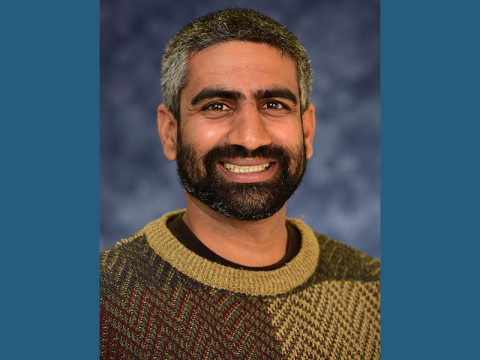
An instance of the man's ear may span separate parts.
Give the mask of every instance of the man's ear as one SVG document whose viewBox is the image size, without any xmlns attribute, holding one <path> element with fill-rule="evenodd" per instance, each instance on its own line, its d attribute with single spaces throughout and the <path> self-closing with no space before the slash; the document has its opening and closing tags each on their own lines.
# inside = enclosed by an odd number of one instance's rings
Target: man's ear
<svg viewBox="0 0 480 360">
<path fill-rule="evenodd" d="M 302 122 L 305 142 L 306 150 L 306 158 L 308 159 L 312 156 L 313 152 L 313 141 L 315 130 L 315 123 L 316 125 L 315 116 L 315 110 L 314 106 L 310 104 L 304 112 L 302 118 Z"/>
<path fill-rule="evenodd" d="M 172 113 L 166 106 L 162 104 L 158 107 L 157 116 L 157 120 L 159 135 L 164 149 L 164 153 L 167 158 L 172 161 L 176 160 L 177 128 L 178 130 L 177 123 Z"/>
</svg>

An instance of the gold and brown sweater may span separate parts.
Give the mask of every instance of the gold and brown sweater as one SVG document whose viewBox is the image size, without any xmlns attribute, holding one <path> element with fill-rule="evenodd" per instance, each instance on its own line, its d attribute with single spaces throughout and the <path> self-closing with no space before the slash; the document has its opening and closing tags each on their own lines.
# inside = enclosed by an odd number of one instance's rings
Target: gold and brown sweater
<svg viewBox="0 0 480 360">
<path fill-rule="evenodd" d="M 286 219 L 301 233 L 301 247 L 297 255 L 283 267 L 269 271 L 248 271 L 225 266 L 206 260 L 186 248 L 171 234 L 166 225 L 169 220 L 182 213 L 182 211 L 167 214 L 146 226 L 141 232 L 100 253 L 100 359 L 361 359 L 380 359 L 380 265 L 379 261 L 348 246 L 313 231 L 299 219 Z"/>
</svg>

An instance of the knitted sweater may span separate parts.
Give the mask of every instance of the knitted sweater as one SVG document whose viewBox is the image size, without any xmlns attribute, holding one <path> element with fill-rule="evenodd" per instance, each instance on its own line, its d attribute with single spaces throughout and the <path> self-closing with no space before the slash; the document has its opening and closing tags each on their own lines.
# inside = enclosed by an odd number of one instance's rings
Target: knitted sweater
<svg viewBox="0 0 480 360">
<path fill-rule="evenodd" d="M 187 249 L 172 235 L 166 226 L 167 221 L 182 212 L 167 214 L 146 226 L 142 231 L 110 248 L 101 252 L 100 259 L 100 319 L 100 359 L 350 359 L 380 359 L 380 309 L 379 290 L 380 266 L 379 261 L 348 246 L 313 231 L 299 219 L 286 219 L 301 233 L 301 247 L 297 256 L 283 267 L 270 271 L 249 271 L 231 268 L 206 260 Z"/>
</svg>

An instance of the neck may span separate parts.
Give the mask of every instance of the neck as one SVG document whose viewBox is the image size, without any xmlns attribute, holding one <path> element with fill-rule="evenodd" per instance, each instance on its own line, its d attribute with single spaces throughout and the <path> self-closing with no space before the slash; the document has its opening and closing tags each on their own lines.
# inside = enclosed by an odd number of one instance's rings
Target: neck
<svg viewBox="0 0 480 360">
<path fill-rule="evenodd" d="M 286 211 L 286 204 L 277 213 L 270 217 L 262 220 L 254 221 L 234 220 L 218 213 L 186 192 L 187 211 L 182 219 L 200 241 L 211 250 L 221 257 L 237 264 L 252 267 L 268 266 L 277 263 L 285 256 L 287 245 L 287 231 L 285 223 Z"/>
</svg>

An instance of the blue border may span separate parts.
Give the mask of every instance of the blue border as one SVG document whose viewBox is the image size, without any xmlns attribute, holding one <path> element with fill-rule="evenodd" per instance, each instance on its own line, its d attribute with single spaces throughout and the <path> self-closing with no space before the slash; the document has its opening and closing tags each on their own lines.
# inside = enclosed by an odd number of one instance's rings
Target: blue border
<svg viewBox="0 0 480 360">
<path fill-rule="evenodd" d="M 382 359 L 472 359 L 478 357 L 479 292 L 478 259 L 480 238 L 478 230 L 480 197 L 479 154 L 479 68 L 480 64 L 479 43 L 480 28 L 478 18 L 480 7 L 478 2 L 416 1 L 383 1 L 381 6 L 382 88 L 382 341 Z"/>
<path fill-rule="evenodd" d="M 2 167 L 2 228 L 1 259 L 2 284 L 1 357 L 5 359 L 98 359 L 98 317 L 99 157 L 98 153 L 99 143 L 99 1 L 35 1 L 3 2 L 0 18 L 2 42 L 2 129 L 1 133 Z"/>
<path fill-rule="evenodd" d="M 430 1 L 382 2 L 382 357 L 386 359 L 475 358 L 478 334 L 479 310 L 477 257 L 480 239 L 476 227 L 479 218 L 478 129 L 478 93 L 480 59 L 478 45 L 479 24 L 476 17 L 480 10 L 477 2 L 465 1 L 457 5 L 444 1 Z M 98 10 L 98 2 L 88 0 L 68 5 L 63 1 L 8 3 L 2 5 L 0 22 L 4 55 L 2 61 L 2 195 L 2 310 L 2 358 L 90 359 L 98 357 Z"/>
</svg>

